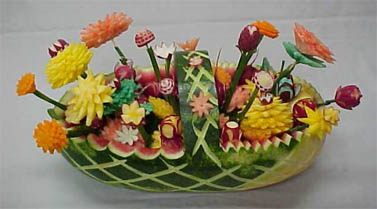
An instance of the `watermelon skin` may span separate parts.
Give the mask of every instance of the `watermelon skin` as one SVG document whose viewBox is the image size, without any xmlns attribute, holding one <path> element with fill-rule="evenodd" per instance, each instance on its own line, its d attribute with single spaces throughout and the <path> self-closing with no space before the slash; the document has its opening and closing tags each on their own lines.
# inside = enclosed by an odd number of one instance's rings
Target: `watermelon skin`
<svg viewBox="0 0 377 209">
<path fill-rule="evenodd" d="M 248 190 L 267 186 L 280 182 L 298 174 L 311 165 L 320 151 L 324 141 L 304 135 L 298 142 L 294 137 L 281 143 L 277 146 L 264 144 L 260 145 L 250 145 L 249 149 L 241 148 L 237 153 L 233 148 L 226 152 L 217 144 L 209 143 L 207 148 L 219 159 L 220 165 L 212 160 L 201 146 L 194 155 L 187 153 L 176 159 L 169 159 L 161 155 L 153 159 L 145 160 L 136 155 L 131 155 L 127 157 L 121 157 L 107 149 L 100 148 L 94 149 L 89 140 L 70 140 L 67 146 L 62 152 L 63 157 L 73 166 L 86 175 L 96 180 L 109 185 L 152 192 L 207 192 Z M 315 89 L 308 83 L 295 76 L 295 82 L 303 84 L 307 87 L 298 96 L 296 100 L 307 97 L 312 98 L 318 102 L 323 101 Z M 70 98 L 71 94 L 65 94 L 60 101 L 65 104 Z M 64 114 L 56 108 L 56 114 Z"/>
</svg>

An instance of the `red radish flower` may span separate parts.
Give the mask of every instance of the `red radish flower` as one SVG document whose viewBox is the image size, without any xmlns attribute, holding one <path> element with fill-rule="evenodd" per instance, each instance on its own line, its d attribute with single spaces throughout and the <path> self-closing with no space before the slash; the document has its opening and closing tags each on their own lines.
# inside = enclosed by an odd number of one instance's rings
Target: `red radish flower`
<svg viewBox="0 0 377 209">
<path fill-rule="evenodd" d="M 259 44 L 261 39 L 261 36 L 257 27 L 249 25 L 248 25 L 241 31 L 240 36 L 238 42 L 238 48 L 243 51 L 245 52 L 253 50 L 255 50 Z"/>
<path fill-rule="evenodd" d="M 48 48 L 48 52 L 51 57 L 51 58 L 56 56 L 59 50 L 60 51 L 61 51 L 65 49 L 65 47 L 69 45 L 66 41 L 62 39 L 58 39 L 57 42 L 53 43 L 51 47 Z"/>
<path fill-rule="evenodd" d="M 155 38 L 154 34 L 149 30 L 148 29 L 144 29 L 136 33 L 135 38 L 135 42 L 138 47 L 142 47 L 148 44 L 154 40 Z"/>
<path fill-rule="evenodd" d="M 362 96 L 362 95 L 359 88 L 355 85 L 348 85 L 350 86 L 341 87 L 341 86 L 337 89 L 335 97 L 335 101 L 341 108 L 352 110 L 352 109 L 360 104 L 360 100 Z"/>
<path fill-rule="evenodd" d="M 253 78 L 252 79 L 253 82 L 256 86 L 262 92 L 267 92 L 271 90 L 274 84 L 274 76 L 269 73 L 265 71 L 259 71 L 255 73 Z"/>
<path fill-rule="evenodd" d="M 241 85 L 245 85 L 246 83 L 247 85 L 246 80 L 252 80 L 252 76 L 253 78 L 255 74 L 256 73 L 258 72 L 261 71 L 255 68 L 251 65 L 247 65 L 244 70 L 243 74 L 242 74 L 238 84 Z"/>
<path fill-rule="evenodd" d="M 104 120 L 102 119 L 100 119 L 96 116 L 93 120 L 90 127 L 97 129 L 102 128 L 105 124 Z"/>
<path fill-rule="evenodd" d="M 118 63 L 117 63 L 114 68 L 114 72 L 115 76 L 119 82 L 125 79 L 135 79 L 136 75 L 136 73 L 131 64 L 127 64 L 125 65 Z"/>
<path fill-rule="evenodd" d="M 150 96 L 157 97 L 160 95 L 160 90 L 159 83 L 155 82 L 154 82 L 147 84 L 144 88 L 146 94 Z"/>
<path fill-rule="evenodd" d="M 160 93 L 162 93 L 164 95 L 170 95 L 174 92 L 175 86 L 174 80 L 170 78 L 164 78 L 164 79 L 160 81 L 159 86 Z"/>
<path fill-rule="evenodd" d="M 222 129 L 221 136 L 221 144 L 224 146 L 222 147 L 226 147 L 227 144 L 230 143 L 236 146 L 240 142 L 242 135 L 242 133 L 240 127 L 238 123 L 234 121 L 227 121 Z"/>
<path fill-rule="evenodd" d="M 191 56 L 189 59 L 189 66 L 196 67 L 200 66 L 203 62 L 203 60 L 200 56 L 194 55 L 195 56 Z"/>
<path fill-rule="evenodd" d="M 298 125 L 302 125 L 303 123 L 297 120 L 297 118 L 306 118 L 307 116 L 306 112 L 305 107 L 309 107 L 310 109 L 314 110 L 318 107 L 317 106 L 315 102 L 315 101 L 310 98 L 306 98 L 298 101 L 293 105 L 292 114 L 296 124 Z"/>
<path fill-rule="evenodd" d="M 261 104 L 266 105 L 271 104 L 273 101 L 273 94 L 269 93 L 265 93 L 265 92 L 261 94 L 259 98 L 259 99 L 261 103 Z"/>
</svg>

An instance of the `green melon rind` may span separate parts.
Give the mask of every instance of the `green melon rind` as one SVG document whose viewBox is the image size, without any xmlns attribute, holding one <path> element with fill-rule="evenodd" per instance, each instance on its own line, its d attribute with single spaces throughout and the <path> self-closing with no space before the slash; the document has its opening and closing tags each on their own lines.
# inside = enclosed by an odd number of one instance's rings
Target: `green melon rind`
<svg viewBox="0 0 377 209">
<path fill-rule="evenodd" d="M 324 143 L 325 139 L 320 140 L 319 138 L 311 137 L 304 132 L 304 136 L 300 141 L 288 155 L 271 168 L 265 171 L 265 173 L 254 179 L 249 182 L 243 186 L 242 190 L 254 189 L 271 185 L 283 181 L 300 173 L 310 166 L 314 161 L 318 155 Z M 294 78 L 296 82 L 309 86 L 311 97 L 312 95 L 317 103 L 321 103 L 324 101 L 316 90 L 311 84 L 300 78 L 295 76 Z"/>
<path fill-rule="evenodd" d="M 161 148 L 159 152 L 157 152 L 153 155 L 146 155 L 142 153 L 135 149 L 134 151 L 127 153 L 123 152 L 111 145 L 111 143 L 104 147 L 98 144 L 91 136 L 87 137 L 86 138 L 88 142 L 95 150 L 99 151 L 103 151 L 107 149 L 107 148 L 113 152 L 114 153 L 120 156 L 125 158 L 130 156 L 134 154 L 140 158 L 146 160 L 151 160 L 156 158 L 160 155 L 168 159 L 170 159 L 174 160 L 180 158 L 184 155 L 184 151 L 183 149 L 178 152 L 174 153 L 169 153 L 164 150 Z M 73 94 L 69 91 L 68 91 L 61 97 L 62 98 L 58 101 L 63 104 L 67 104 L 73 97 Z M 65 117 L 64 111 L 57 107 L 54 107 L 53 111 L 57 118 L 60 118 L 62 121 Z M 85 137 L 77 137 L 69 139 L 77 143 L 85 141 Z"/>
<path fill-rule="evenodd" d="M 106 150 L 107 146 L 102 146 L 96 142 L 92 135 L 88 135 L 87 138 L 87 140 L 90 146 L 94 149 L 98 151 L 101 151 Z"/>
<path fill-rule="evenodd" d="M 176 72 L 178 81 L 179 100 L 180 110 L 180 114 L 182 121 L 182 126 L 184 145 L 186 152 L 190 155 L 195 155 L 201 146 L 208 156 L 220 167 L 220 162 L 214 154 L 214 153 L 210 151 L 209 146 L 213 144 L 217 145 L 220 133 L 218 126 L 219 113 L 217 95 L 215 87 L 215 80 L 213 75 L 211 63 L 207 51 L 191 51 L 177 52 L 174 55 Z M 202 92 L 210 97 L 209 101 L 213 106 L 208 116 L 199 117 L 192 112 L 192 108 L 189 104 L 192 100 L 194 95 L 197 96 Z M 197 67 L 189 66 L 189 58 L 192 56 L 199 56 L 204 61 Z"/>
<path fill-rule="evenodd" d="M 67 148 L 63 150 L 63 155 L 71 164 L 90 177 L 107 184 L 140 190 L 156 192 L 163 191 L 186 191 L 190 192 L 213 191 L 229 191 L 253 189 L 266 186 L 280 182 L 300 173 L 312 164 L 319 152 L 325 140 L 314 139 L 306 135 L 299 142 L 291 143 L 290 147 L 281 144 L 278 148 L 272 146 L 266 151 L 261 149 L 256 153 L 265 156 L 270 154 L 278 159 L 276 163 L 267 159 L 259 159 L 250 165 L 251 169 L 248 178 L 242 177 L 239 172 L 240 165 L 227 168 L 226 166 L 220 168 L 215 166 L 213 169 L 219 169 L 219 173 L 213 173 L 206 169 L 209 164 L 214 165 L 208 156 L 192 159 L 188 156 L 175 160 L 168 160 L 162 161 L 162 157 L 152 160 L 144 161 L 136 156 L 130 156 L 125 159 L 120 157 L 115 161 L 107 159 L 114 159 L 111 152 L 107 150 L 101 151 L 89 150 L 91 146 L 89 145 L 88 149 L 76 148 L 88 142 L 70 142 Z M 177 174 L 186 176 L 190 181 L 194 181 L 204 184 L 199 187 L 187 186 L 183 186 L 182 180 L 174 185 L 169 184 L 166 179 L 160 182 L 161 186 L 155 185 L 153 187 L 149 186 L 147 182 L 136 185 L 132 183 L 135 179 L 128 176 L 130 168 L 145 180 L 153 180 L 163 173 L 169 174 L 174 174 L 172 178 Z M 230 186 L 232 185 L 210 187 L 205 185 L 214 186 L 213 183 L 218 175 L 229 176 L 243 183 L 238 186 Z M 121 165 L 127 166 L 119 169 L 125 174 L 120 178 L 113 175 L 105 169 L 115 167 Z M 298 82 L 304 82 L 310 86 L 315 99 L 318 103 L 322 101 L 321 97 L 310 84 L 296 77 Z M 274 154 L 275 151 L 287 149 L 289 154 Z M 66 93 L 60 102 L 64 103 L 69 100 L 70 95 Z M 156 170 L 149 168 L 150 165 L 155 165 Z M 57 112 L 64 116 L 64 112 L 58 110 Z M 233 173 L 227 174 L 225 173 L 232 169 Z M 202 147 L 197 153 L 202 153 Z M 164 165 L 160 162 L 169 163 Z M 99 175 L 100 171 L 104 174 Z M 108 181 L 109 177 L 112 181 Z M 203 167 L 200 166 L 203 162 Z"/>
</svg>

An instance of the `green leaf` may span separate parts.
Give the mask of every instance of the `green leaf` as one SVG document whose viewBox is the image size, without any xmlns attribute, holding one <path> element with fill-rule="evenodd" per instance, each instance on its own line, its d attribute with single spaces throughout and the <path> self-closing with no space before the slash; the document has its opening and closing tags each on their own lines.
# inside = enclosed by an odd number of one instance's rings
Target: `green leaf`
<svg viewBox="0 0 377 209">
<path fill-rule="evenodd" d="M 273 68 L 270 64 L 267 57 L 264 57 L 262 63 L 261 69 L 264 70 L 272 72 L 276 73 L 275 72 Z"/>
<path fill-rule="evenodd" d="M 53 119 L 60 120 L 64 119 L 64 115 L 60 115 L 56 114 L 55 110 L 53 109 L 55 108 L 49 108 L 51 109 L 47 109 L 47 112 L 49 116 Z"/>
<path fill-rule="evenodd" d="M 294 59 L 299 63 L 308 65 L 312 67 L 319 68 L 323 68 L 327 66 L 323 64 L 324 62 L 315 58 L 311 56 L 305 55 L 298 51 L 298 50 L 294 44 L 290 42 L 284 41 L 283 44 L 285 48 L 286 51 L 290 57 Z"/>
<path fill-rule="evenodd" d="M 142 103 L 144 104 L 140 104 L 140 107 L 144 108 L 146 112 L 146 115 L 149 115 L 153 110 L 153 106 L 149 103 Z"/>
</svg>

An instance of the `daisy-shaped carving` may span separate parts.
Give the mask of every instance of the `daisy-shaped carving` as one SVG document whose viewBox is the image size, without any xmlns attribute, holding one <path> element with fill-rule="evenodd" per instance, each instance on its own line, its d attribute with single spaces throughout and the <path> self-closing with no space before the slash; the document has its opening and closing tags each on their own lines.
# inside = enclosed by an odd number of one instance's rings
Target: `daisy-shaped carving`
<svg viewBox="0 0 377 209">
<path fill-rule="evenodd" d="M 192 100 L 192 102 L 190 102 L 190 106 L 192 106 L 192 112 L 196 114 L 200 117 L 204 116 L 208 116 L 210 111 L 214 106 L 211 104 L 209 102 L 210 95 L 206 95 L 206 97 L 203 92 L 200 92 L 199 96 L 197 96 L 193 95 Z"/>
<path fill-rule="evenodd" d="M 116 132 L 118 136 L 115 140 L 124 144 L 126 143 L 132 146 L 134 143 L 134 142 L 138 141 L 139 137 L 138 136 L 138 129 L 134 129 L 131 127 L 127 127 L 124 125 L 123 125 L 121 130 L 117 131 Z"/>
</svg>

